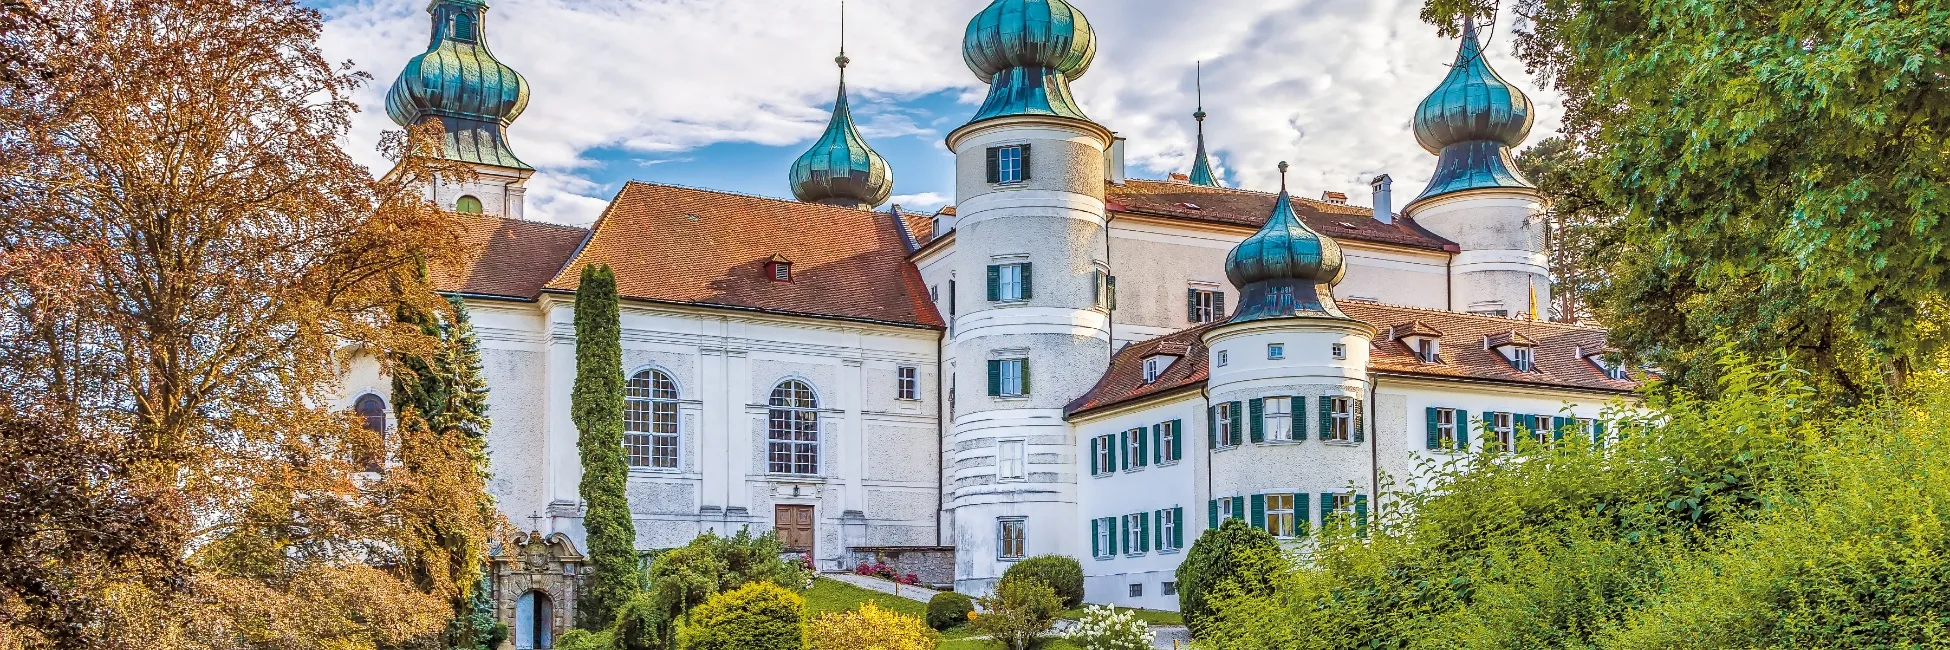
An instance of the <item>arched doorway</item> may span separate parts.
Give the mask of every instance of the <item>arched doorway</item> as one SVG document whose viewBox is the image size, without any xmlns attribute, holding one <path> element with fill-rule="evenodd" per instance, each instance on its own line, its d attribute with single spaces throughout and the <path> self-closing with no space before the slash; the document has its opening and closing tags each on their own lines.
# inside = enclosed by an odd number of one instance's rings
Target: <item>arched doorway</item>
<svg viewBox="0 0 1950 650">
<path fill-rule="evenodd" d="M 553 648 L 552 629 L 553 614 L 552 609 L 552 601 L 546 593 L 539 591 L 530 591 L 521 595 L 516 604 L 516 623 L 514 633 L 515 649 L 520 650 L 537 650 Z"/>
</svg>

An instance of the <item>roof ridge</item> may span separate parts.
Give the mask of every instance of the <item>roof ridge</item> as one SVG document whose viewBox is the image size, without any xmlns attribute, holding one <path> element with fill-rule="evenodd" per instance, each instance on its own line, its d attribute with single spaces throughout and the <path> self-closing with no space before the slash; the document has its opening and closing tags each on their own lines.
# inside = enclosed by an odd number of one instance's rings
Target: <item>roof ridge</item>
<svg viewBox="0 0 1950 650">
<path fill-rule="evenodd" d="M 755 194 L 708 188 L 671 183 L 665 183 L 635 180 L 627 180 L 624 185 L 638 185 L 654 188 L 666 188 L 696 191 L 720 195 L 761 200 L 796 206 L 812 207 L 823 210 L 844 212 L 850 214 L 863 212 L 873 214 L 878 210 L 853 208 L 800 201 L 796 199 L 786 199 Z"/>
<path fill-rule="evenodd" d="M 1195 191 L 1206 193 L 1216 193 L 1231 192 L 1272 197 L 1277 197 L 1278 192 L 1268 192 L 1240 187 L 1206 186 L 1168 180 L 1127 178 L 1127 183 L 1133 181 L 1184 186 L 1190 188 L 1200 188 Z M 1364 210 L 1372 217 L 1374 208 L 1356 205 L 1333 203 L 1297 195 L 1288 194 L 1291 199 L 1317 205 L 1356 210 Z"/>
<path fill-rule="evenodd" d="M 1415 311 L 1496 323 L 1500 326 L 1509 326 L 1513 331 L 1516 326 L 1528 325 L 1607 332 L 1607 328 L 1600 326 L 1550 321 L 1533 321 L 1452 311 L 1432 308 L 1390 303 L 1374 300 L 1341 299 L 1341 305 L 1371 305 Z"/>
<path fill-rule="evenodd" d="M 521 224 L 542 226 L 552 228 L 568 230 L 590 230 L 590 228 L 561 223 L 500 215 L 478 214 L 463 214 L 467 218 L 482 218 L 491 219 L 503 222 L 512 222 Z"/>
</svg>

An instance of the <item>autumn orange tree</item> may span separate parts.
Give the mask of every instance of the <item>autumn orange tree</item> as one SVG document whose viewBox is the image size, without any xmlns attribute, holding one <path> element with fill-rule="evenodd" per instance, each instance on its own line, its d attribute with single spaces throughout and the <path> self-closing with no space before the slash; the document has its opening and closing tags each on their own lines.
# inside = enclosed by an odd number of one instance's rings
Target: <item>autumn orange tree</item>
<svg viewBox="0 0 1950 650">
<path fill-rule="evenodd" d="M 432 156 L 434 132 L 398 133 L 383 145 L 397 165 L 379 179 L 340 150 L 354 107 L 349 94 L 368 77 L 324 59 L 316 46 L 322 16 L 292 0 L 39 0 L 6 3 L 0 77 L 0 453 L 0 538 L 0 647 L 299 648 L 417 647 L 440 644 L 463 571 L 409 571 L 412 549 L 451 548 L 451 521 L 421 526 L 427 508 L 402 508 L 355 460 L 386 445 L 334 407 L 336 380 L 355 356 L 371 356 L 392 367 L 400 357 L 439 355 L 440 339 L 394 317 L 403 310 L 451 315 L 419 271 L 457 248 L 457 223 L 416 190 L 436 174 L 455 175 Z M 396 449 L 438 459 L 444 451 Z"/>
</svg>

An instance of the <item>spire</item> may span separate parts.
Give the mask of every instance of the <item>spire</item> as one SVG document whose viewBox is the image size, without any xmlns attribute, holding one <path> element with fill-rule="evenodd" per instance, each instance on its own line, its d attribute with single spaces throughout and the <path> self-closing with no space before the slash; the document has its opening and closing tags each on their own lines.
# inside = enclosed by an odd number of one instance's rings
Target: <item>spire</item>
<svg viewBox="0 0 1950 650">
<path fill-rule="evenodd" d="M 832 115 L 825 131 L 812 147 L 795 161 L 790 170 L 789 181 L 795 196 L 802 201 L 862 208 L 871 208 L 885 202 L 890 195 L 893 184 L 892 173 L 884 158 L 870 147 L 859 132 L 851 116 L 844 76 L 850 61 L 844 51 L 844 0 L 841 4 L 841 46 L 835 62 L 839 70 L 839 88 Z"/>
<path fill-rule="evenodd" d="M 1524 188 L 1534 187 L 1517 172 L 1509 149 L 1523 143 L 1533 123 L 1533 105 L 1520 89 L 1501 78 L 1486 62 L 1475 24 L 1472 18 L 1465 21 L 1455 62 L 1445 80 L 1419 105 L 1413 125 L 1417 140 L 1425 149 L 1440 156 L 1435 174 L 1418 200 L 1469 189 L 1501 187 Z"/>
<path fill-rule="evenodd" d="M 1203 123 L 1207 115 L 1202 106 L 1202 61 L 1196 64 L 1196 82 L 1198 107 L 1193 116 L 1197 123 L 1197 148 L 1194 164 L 1189 177 L 1189 183 L 1203 186 L 1218 187 L 1219 185 L 1213 173 L 1209 160 L 1203 130 Z"/>
<path fill-rule="evenodd" d="M 1282 186 L 1270 216 L 1259 231 L 1236 246 L 1229 254 L 1225 268 L 1229 280 L 1241 291 L 1240 307 L 1231 322 L 1300 317 L 1347 318 L 1336 306 L 1331 290 L 1344 276 L 1344 258 L 1337 242 L 1312 230 L 1295 213 L 1286 184 L 1287 162 L 1280 162 Z"/>
<path fill-rule="evenodd" d="M 432 18 L 431 40 L 426 51 L 410 60 L 387 94 L 387 113 L 400 126 L 411 126 L 439 120 L 445 128 L 444 157 L 451 160 L 525 170 L 532 169 L 513 154 L 507 143 L 506 127 L 524 111 L 530 96 L 524 77 L 495 58 L 487 46 L 485 18 L 487 6 L 482 0 L 434 0 L 427 9 Z"/>
<path fill-rule="evenodd" d="M 1096 33 L 1083 14 L 1065 0 L 994 0 L 967 25 L 963 46 L 964 62 L 977 77 L 992 88 L 972 122 L 1013 115 L 1049 115 L 1087 120 L 1071 93 L 1069 83 L 1086 73 L 1097 51 Z"/>
</svg>

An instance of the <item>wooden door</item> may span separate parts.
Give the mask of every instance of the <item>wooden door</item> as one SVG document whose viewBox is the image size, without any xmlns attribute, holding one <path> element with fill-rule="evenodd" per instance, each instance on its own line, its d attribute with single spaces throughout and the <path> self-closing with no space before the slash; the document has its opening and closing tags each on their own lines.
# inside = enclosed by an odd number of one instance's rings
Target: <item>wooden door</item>
<svg viewBox="0 0 1950 650">
<path fill-rule="evenodd" d="M 775 510 L 775 525 L 778 536 L 788 550 L 796 552 L 812 553 L 814 544 L 814 505 L 776 505 Z"/>
</svg>

